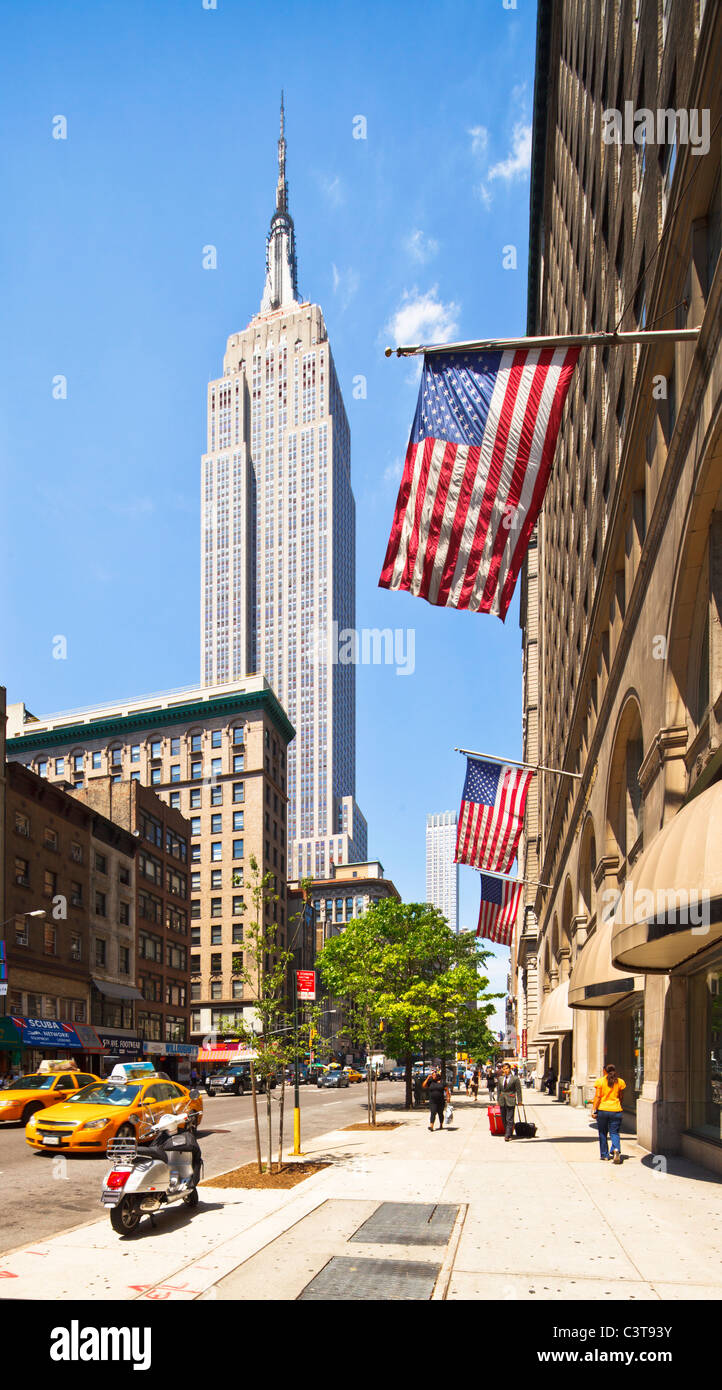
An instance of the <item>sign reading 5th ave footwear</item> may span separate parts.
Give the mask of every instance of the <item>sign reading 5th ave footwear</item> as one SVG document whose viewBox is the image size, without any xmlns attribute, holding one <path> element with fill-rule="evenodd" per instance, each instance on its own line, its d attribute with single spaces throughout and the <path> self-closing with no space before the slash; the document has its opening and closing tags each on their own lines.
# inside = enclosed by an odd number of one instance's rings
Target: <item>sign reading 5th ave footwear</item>
<svg viewBox="0 0 722 1390">
<path fill-rule="evenodd" d="M 297 988 L 297 997 L 299 1001 L 315 1001 L 316 997 L 316 988 L 315 971 L 311 970 L 296 970 Z"/>
</svg>

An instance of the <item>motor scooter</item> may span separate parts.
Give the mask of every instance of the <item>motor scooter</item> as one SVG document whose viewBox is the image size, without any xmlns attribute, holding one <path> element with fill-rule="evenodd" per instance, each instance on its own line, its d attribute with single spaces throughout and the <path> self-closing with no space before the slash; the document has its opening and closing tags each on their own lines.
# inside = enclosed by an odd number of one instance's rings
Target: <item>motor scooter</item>
<svg viewBox="0 0 722 1390">
<path fill-rule="evenodd" d="M 191 1208 L 198 1205 L 198 1186 L 203 1168 L 200 1147 L 195 1136 L 198 1120 L 197 1113 L 183 1108 L 175 1112 L 163 1114 L 156 1122 L 151 1115 L 144 1117 L 143 1138 L 150 1141 L 139 1146 L 137 1137 L 110 1140 L 106 1153 L 112 1165 L 105 1177 L 101 1199 L 102 1206 L 109 1208 L 111 1225 L 118 1234 L 127 1235 L 135 1233 L 144 1213 L 152 1214 L 161 1208 L 179 1202 Z M 196 1098 L 198 1093 L 191 1092 L 191 1098 Z"/>
</svg>

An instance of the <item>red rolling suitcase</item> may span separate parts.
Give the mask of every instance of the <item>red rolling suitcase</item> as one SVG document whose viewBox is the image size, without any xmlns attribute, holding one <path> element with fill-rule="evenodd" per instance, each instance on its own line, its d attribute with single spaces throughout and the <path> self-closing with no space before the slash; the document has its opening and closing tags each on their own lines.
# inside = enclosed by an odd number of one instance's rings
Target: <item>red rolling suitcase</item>
<svg viewBox="0 0 722 1390">
<path fill-rule="evenodd" d="M 502 1135 L 504 1132 L 504 1127 L 501 1115 L 501 1107 L 497 1104 L 488 1104 L 488 1113 L 490 1129 L 492 1135 Z"/>
</svg>

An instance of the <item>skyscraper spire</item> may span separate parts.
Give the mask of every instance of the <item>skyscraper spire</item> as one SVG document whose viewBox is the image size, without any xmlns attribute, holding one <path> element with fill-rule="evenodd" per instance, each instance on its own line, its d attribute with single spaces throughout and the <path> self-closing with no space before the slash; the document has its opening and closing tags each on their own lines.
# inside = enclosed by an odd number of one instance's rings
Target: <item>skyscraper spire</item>
<svg viewBox="0 0 722 1390">
<path fill-rule="evenodd" d="M 295 245 L 295 234 L 293 220 L 288 211 L 288 193 L 286 173 L 285 109 L 282 91 L 280 114 L 280 134 L 278 144 L 278 179 L 276 193 L 276 208 L 271 220 L 266 253 L 266 277 L 260 312 L 265 313 L 299 302 Z"/>
</svg>

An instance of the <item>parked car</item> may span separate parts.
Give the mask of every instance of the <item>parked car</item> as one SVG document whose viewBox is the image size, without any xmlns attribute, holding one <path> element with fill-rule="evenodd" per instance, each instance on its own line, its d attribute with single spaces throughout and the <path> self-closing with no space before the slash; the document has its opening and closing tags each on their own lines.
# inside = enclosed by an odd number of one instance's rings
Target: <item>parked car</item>
<svg viewBox="0 0 722 1390">
<path fill-rule="evenodd" d="M 308 1083 L 309 1079 L 309 1069 L 307 1064 L 300 1063 L 298 1069 L 298 1075 L 299 1085 Z M 295 1085 L 295 1068 L 293 1063 L 285 1068 L 285 1076 L 286 1084 Z"/>
<path fill-rule="evenodd" d="M 182 1085 L 162 1080 L 159 1073 L 138 1071 L 135 1076 L 129 1066 L 130 1081 L 117 1076 L 87 1085 L 70 1096 L 68 1100 L 32 1115 L 25 1129 L 26 1143 L 37 1151 L 69 1150 L 76 1153 L 87 1153 L 93 1150 L 106 1151 L 110 1138 L 133 1138 L 143 1143 L 147 1136 L 147 1121 L 149 1113 L 154 1123 L 163 1114 L 193 1111 L 202 1119 L 203 1103 L 196 1090 L 191 1092 Z"/>
<path fill-rule="evenodd" d="M 350 1083 L 347 1073 L 341 1068 L 322 1072 L 317 1077 L 316 1084 L 318 1088 L 348 1087 Z"/>
<path fill-rule="evenodd" d="M 26 1125 L 33 1114 L 45 1108 L 53 1107 L 67 1100 L 75 1093 L 84 1087 L 99 1080 L 93 1073 L 80 1073 L 75 1063 L 64 1061 L 54 1062 L 48 1061 L 41 1064 L 38 1072 L 22 1076 L 11 1082 L 3 1091 L 0 1101 L 0 1122 L 12 1122 Z"/>
<path fill-rule="evenodd" d="M 231 1064 L 223 1068 L 208 1079 L 206 1083 L 206 1089 L 209 1096 L 216 1095 L 240 1095 L 251 1092 L 252 1085 L 249 1061 Z M 257 1090 L 261 1092 L 265 1091 L 265 1081 L 257 1078 Z M 277 1083 L 276 1077 L 272 1076 L 270 1080 L 271 1089 L 275 1088 Z"/>
</svg>

